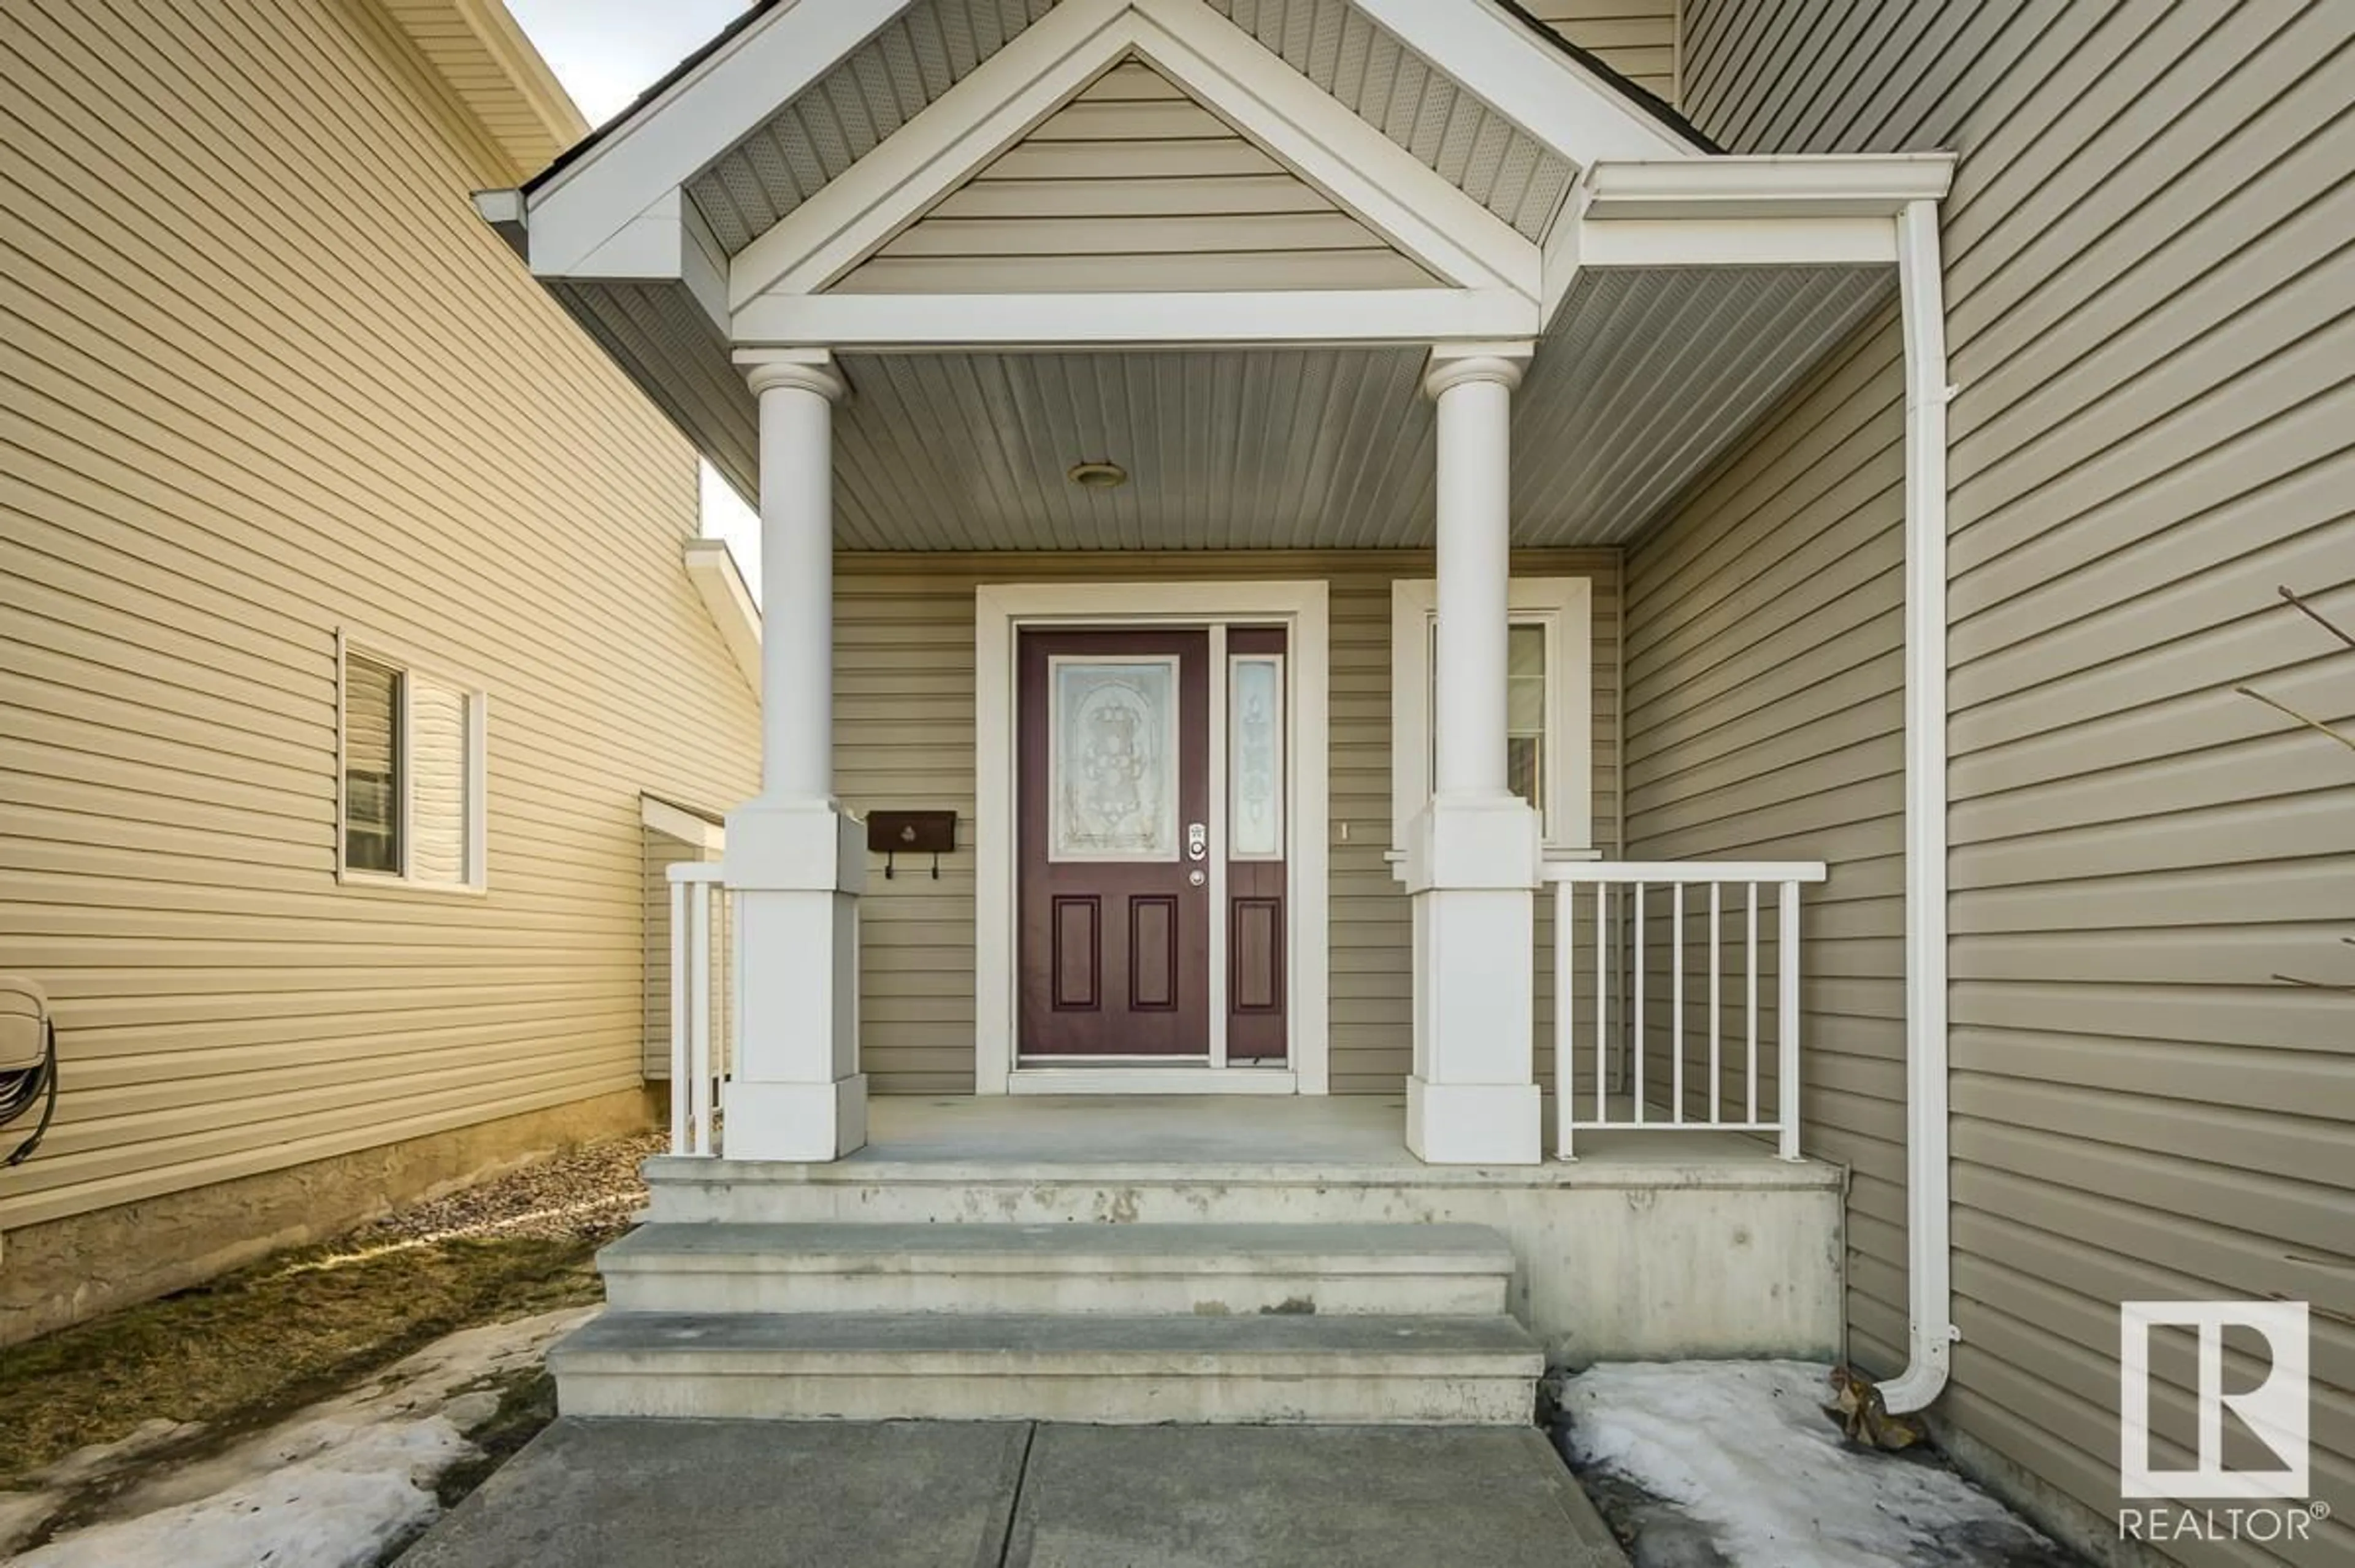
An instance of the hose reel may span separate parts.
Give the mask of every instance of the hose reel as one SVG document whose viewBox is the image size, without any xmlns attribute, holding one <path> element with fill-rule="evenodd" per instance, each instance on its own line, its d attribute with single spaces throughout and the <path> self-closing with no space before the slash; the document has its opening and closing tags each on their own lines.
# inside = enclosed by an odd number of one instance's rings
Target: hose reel
<svg viewBox="0 0 2355 1568">
<path fill-rule="evenodd" d="M 27 977 L 0 975 L 0 1129 L 19 1119 L 37 1102 L 42 1104 L 40 1115 L 29 1136 L 0 1159 L 0 1169 L 16 1166 L 29 1157 L 45 1136 L 55 1112 L 59 1088 L 56 1027 L 43 988 Z"/>
</svg>

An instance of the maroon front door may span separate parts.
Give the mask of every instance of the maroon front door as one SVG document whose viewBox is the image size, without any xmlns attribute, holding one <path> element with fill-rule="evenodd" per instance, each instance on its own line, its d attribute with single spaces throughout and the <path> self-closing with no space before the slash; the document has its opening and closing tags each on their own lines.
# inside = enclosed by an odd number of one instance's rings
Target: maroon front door
<svg viewBox="0 0 2355 1568">
<path fill-rule="evenodd" d="M 1201 630 L 1024 631 L 1019 638 L 1018 691 L 1020 1054 L 1027 1058 L 1118 1058 L 1206 1061 L 1209 1053 L 1209 635 Z"/>
</svg>

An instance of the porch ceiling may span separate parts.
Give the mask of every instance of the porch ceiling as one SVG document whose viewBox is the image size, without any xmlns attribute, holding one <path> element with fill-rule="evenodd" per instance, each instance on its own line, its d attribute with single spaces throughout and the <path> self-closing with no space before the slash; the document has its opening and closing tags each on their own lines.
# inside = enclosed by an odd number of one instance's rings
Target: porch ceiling
<svg viewBox="0 0 2355 1568">
<path fill-rule="evenodd" d="M 837 413 L 837 539 L 847 549 L 1124 549 L 1416 547 L 1431 543 L 1434 503 L 1432 408 L 1420 390 L 1421 349 L 1332 347 L 1309 349 L 1053 354 L 848 355 L 841 361 L 853 393 Z M 1515 541 L 1531 547 L 1618 543 L 1635 537 L 1782 392 L 1889 294 L 1885 268 L 1637 269 L 1590 274 L 1574 288 L 1515 401 Z M 1132 477 L 1119 489 L 1079 489 L 1065 475 L 1076 461 L 1117 461 Z"/>
</svg>

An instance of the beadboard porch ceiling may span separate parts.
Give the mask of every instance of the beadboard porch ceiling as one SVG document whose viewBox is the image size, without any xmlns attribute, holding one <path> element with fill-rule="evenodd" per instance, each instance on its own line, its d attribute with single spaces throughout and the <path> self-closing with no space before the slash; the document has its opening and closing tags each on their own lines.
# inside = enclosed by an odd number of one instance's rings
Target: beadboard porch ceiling
<svg viewBox="0 0 2355 1568">
<path fill-rule="evenodd" d="M 1426 355 L 1419 348 L 1331 347 L 1297 349 L 843 356 L 851 394 L 837 413 L 837 539 L 845 549 L 1014 550 L 1423 547 L 1433 541 L 1433 409 L 1419 389 Z M 1516 542 L 1528 548 L 1609 544 L 1636 537 L 1696 475 L 1892 290 L 1887 269 L 1775 267 L 1737 270 L 1664 269 L 1595 272 L 1581 282 L 1538 353 L 1514 408 L 1513 511 Z M 1080 461 L 1114 461 L 1131 475 L 1118 489 L 1081 489 L 1065 474 Z"/>
</svg>

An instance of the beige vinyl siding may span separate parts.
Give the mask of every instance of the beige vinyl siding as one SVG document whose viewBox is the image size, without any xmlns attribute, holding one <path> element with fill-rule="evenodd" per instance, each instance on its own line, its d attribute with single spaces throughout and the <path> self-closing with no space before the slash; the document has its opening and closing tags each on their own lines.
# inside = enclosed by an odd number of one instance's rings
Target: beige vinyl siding
<svg viewBox="0 0 2355 1568">
<path fill-rule="evenodd" d="M 846 293 L 1011 293 L 1436 286 L 1433 277 L 1153 68 L 1132 59 L 1108 71 L 832 287 Z"/>
<path fill-rule="evenodd" d="M 982 582 L 1327 580 L 1330 592 L 1330 859 L 1332 1091 L 1338 1093 L 1399 1093 L 1411 1062 L 1409 908 L 1383 853 L 1391 848 L 1391 582 L 1432 574 L 1428 552 L 1082 552 L 1059 555 L 841 554 L 836 563 L 836 705 L 837 789 L 851 810 L 948 808 L 957 811 L 959 852 L 943 859 L 941 880 L 931 880 L 929 858 L 887 882 L 876 857 L 861 913 L 863 1061 L 878 1093 L 969 1092 L 974 1075 L 974 589 Z M 1613 551 L 1517 554 L 1514 572 L 1529 576 L 1586 575 L 1593 580 L 1594 818 L 1597 845 L 1617 844 L 1617 555 Z"/>
<path fill-rule="evenodd" d="M 1597 56 L 1606 66 L 1672 106 L 1678 103 L 1678 0 L 1520 0 L 1521 7 L 1573 43 Z"/>
<path fill-rule="evenodd" d="M 2347 84 L 2355 14 L 2338 4 L 1912 6 L 1883 0 L 1830 17 L 1806 5 L 1689 6 L 1689 105 L 1705 128 L 1745 151 L 1955 146 L 1963 155 L 1944 219 L 1953 366 L 1951 836 L 1956 1353 L 1950 1422 L 2103 1517 L 2116 1509 L 2117 1302 L 2279 1296 L 2315 1303 L 2315 1493 L 2337 1509 L 2310 1542 L 2172 1544 L 2189 1563 L 2341 1563 L 2355 1555 L 2346 1501 L 2355 1495 L 2355 1000 L 2275 978 L 2355 983 L 2355 775 L 2345 750 L 2233 690 L 2243 685 L 2322 718 L 2345 718 L 2351 655 L 2274 597 L 2286 584 L 2355 627 L 2355 411 Z M 2188 1366 L 2168 1365 L 2157 1395 L 2163 1435 L 2189 1434 Z"/>
<path fill-rule="evenodd" d="M 1805 1151 L 1852 1168 L 1847 1265 L 1851 1354 L 1878 1370 L 1902 1363 L 1907 1321 L 1904 1258 L 1902 385 L 1894 325 L 1883 315 L 1814 372 L 1752 440 L 1719 464 L 1667 522 L 1628 554 L 1626 598 L 1626 838 L 1632 859 L 1823 859 L 1830 880 L 1804 892 L 1801 1109 Z M 1657 1032 L 1667 1015 L 1648 1008 Z"/>
<path fill-rule="evenodd" d="M 0 1228 L 10 1228 L 635 1086 L 643 1054 L 641 790 L 730 802 L 755 787 L 757 709 L 678 561 L 698 508 L 693 456 L 473 216 L 466 196 L 491 172 L 443 112 L 409 46 L 367 8 L 262 0 L 202 6 L 155 0 L 45 0 L 12 7 L 0 43 L 0 966 L 47 986 L 61 1024 L 65 1096 L 41 1156 L 0 1181 Z M 486 893 L 337 885 L 337 635 L 488 692 Z"/>
</svg>

